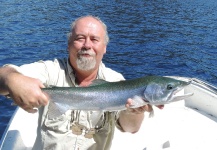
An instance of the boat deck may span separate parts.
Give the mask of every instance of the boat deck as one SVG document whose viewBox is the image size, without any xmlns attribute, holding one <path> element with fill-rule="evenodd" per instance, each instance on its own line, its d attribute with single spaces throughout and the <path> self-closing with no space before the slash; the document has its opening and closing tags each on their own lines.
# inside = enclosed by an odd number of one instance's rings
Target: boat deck
<svg viewBox="0 0 217 150">
<path fill-rule="evenodd" d="M 0 150 L 31 150 L 35 140 L 37 134 L 36 130 L 37 131 L 38 117 L 38 113 L 32 114 L 29 113 L 20 108 L 17 108 L 14 114 L 14 116 L 12 116 L 11 121 L 9 124 L 8 132 L 5 133 L 6 135 L 4 140 L 3 138 L 1 142 L 4 141 L 3 145 L 0 148 Z M 5 135 L 1 136 L 4 137 L 4 136 Z"/>
<path fill-rule="evenodd" d="M 179 102 L 167 105 L 165 107 L 162 111 L 155 107 L 155 116 L 152 118 L 148 118 L 148 113 L 145 119 L 139 132 L 135 134 L 126 133 L 122 133 L 116 129 L 116 131 L 112 147 L 113 150 L 121 149 L 130 150 L 160 150 L 164 149 L 169 150 L 217 150 L 217 119 L 214 117 L 206 114 L 197 110 L 186 107 L 182 104 L 184 101 Z"/>
<path fill-rule="evenodd" d="M 147 112 L 145 119 L 139 132 L 135 134 L 127 133 L 123 133 L 116 129 L 114 138 L 111 150 L 123 149 L 126 150 L 160 150 L 164 149 L 169 150 L 190 150 L 194 149 L 201 150 L 207 149 L 212 150 L 217 150 L 217 119 L 198 110 L 189 108 L 184 106 L 184 100 L 179 102 L 173 103 L 165 106 L 163 110 L 157 109 L 159 108 L 154 108 L 155 114 L 153 118 L 149 118 Z M 7 134 L 5 142 L 1 150 L 11 150 L 15 147 L 19 150 L 26 150 L 31 149 L 35 139 L 30 137 L 36 136 L 37 114 L 31 114 L 27 113 L 21 109 L 18 109 L 16 116 L 15 116 Z M 28 119 L 28 124 L 19 123 L 12 123 L 15 122 L 23 122 L 27 121 Z M 16 130 L 20 128 L 20 131 Z"/>
</svg>

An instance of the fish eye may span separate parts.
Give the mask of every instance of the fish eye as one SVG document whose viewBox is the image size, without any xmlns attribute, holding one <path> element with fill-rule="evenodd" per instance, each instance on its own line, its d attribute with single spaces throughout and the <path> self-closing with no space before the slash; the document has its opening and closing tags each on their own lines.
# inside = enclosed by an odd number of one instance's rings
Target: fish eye
<svg viewBox="0 0 217 150">
<path fill-rule="evenodd" d="M 173 89 L 173 86 L 170 84 L 167 85 L 167 90 L 169 90 Z"/>
</svg>

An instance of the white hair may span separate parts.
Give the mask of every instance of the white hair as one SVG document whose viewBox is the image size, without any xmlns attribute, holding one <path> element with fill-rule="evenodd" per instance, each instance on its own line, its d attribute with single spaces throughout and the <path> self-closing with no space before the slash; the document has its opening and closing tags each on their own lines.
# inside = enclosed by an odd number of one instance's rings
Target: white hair
<svg viewBox="0 0 217 150">
<path fill-rule="evenodd" d="M 83 16 L 78 18 L 74 21 L 72 22 L 71 26 L 71 30 L 68 34 L 68 44 L 71 43 L 73 31 L 76 24 L 78 20 L 79 20 L 86 17 L 91 17 L 95 19 L 101 23 L 103 28 L 104 28 L 105 34 L 105 44 L 107 45 L 109 42 L 109 38 L 107 30 L 107 27 L 105 23 L 98 17 L 90 15 L 86 15 L 88 16 Z"/>
</svg>

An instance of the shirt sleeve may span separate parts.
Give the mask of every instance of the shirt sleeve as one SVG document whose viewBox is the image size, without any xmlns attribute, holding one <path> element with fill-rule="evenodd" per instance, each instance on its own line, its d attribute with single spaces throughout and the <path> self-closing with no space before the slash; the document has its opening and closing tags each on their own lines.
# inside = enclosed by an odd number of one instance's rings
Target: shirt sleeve
<svg viewBox="0 0 217 150">
<path fill-rule="evenodd" d="M 109 82 L 114 82 L 118 81 L 125 80 L 122 74 L 115 71 L 109 68 L 105 67 L 105 66 L 102 62 L 100 65 L 99 72 L 99 76 L 103 79 Z"/>
<path fill-rule="evenodd" d="M 47 74 L 46 67 L 42 61 L 38 61 L 40 62 L 30 63 L 32 64 L 26 64 L 19 66 L 14 65 L 10 64 L 6 64 L 5 66 L 8 66 L 13 68 L 19 72 L 20 73 L 26 76 L 38 79 L 43 83 L 45 84 L 47 81 L 48 77 L 47 77 L 48 75 Z"/>
<path fill-rule="evenodd" d="M 45 85 L 56 85 L 59 80 L 64 80 L 65 78 L 65 66 L 62 65 L 59 60 L 55 59 L 54 61 L 40 61 L 28 64 L 26 64 L 19 66 L 14 65 L 10 64 L 4 65 L 11 67 L 15 69 L 22 74 L 26 76 L 38 79 Z"/>
</svg>

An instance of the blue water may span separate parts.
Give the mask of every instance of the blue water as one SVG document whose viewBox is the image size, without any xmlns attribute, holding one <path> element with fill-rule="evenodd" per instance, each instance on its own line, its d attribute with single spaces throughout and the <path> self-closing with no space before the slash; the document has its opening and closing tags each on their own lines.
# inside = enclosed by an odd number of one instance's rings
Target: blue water
<svg viewBox="0 0 217 150">
<path fill-rule="evenodd" d="M 104 58 L 106 65 L 122 73 L 127 79 L 134 78 L 146 75 L 171 75 L 192 77 L 196 77 L 207 81 L 217 86 L 217 0 L 211 0 L 145 0 L 147 1 L 135 0 L 128 1 L 122 0 L 99 1 L 89 0 L 78 1 L 64 0 L 65 1 L 57 0 L 52 1 L 40 0 L 10 0 L 1 2 L 0 7 L 0 65 L 8 63 L 19 65 L 36 61 L 40 59 L 44 60 L 67 56 L 67 34 L 72 20 L 82 15 L 92 14 L 99 17 L 107 24 L 110 37 L 110 42 L 107 49 L 107 53 Z M 0 138 L 3 133 L 15 109 L 15 107 L 10 105 L 11 102 L 0 96 Z"/>
</svg>

